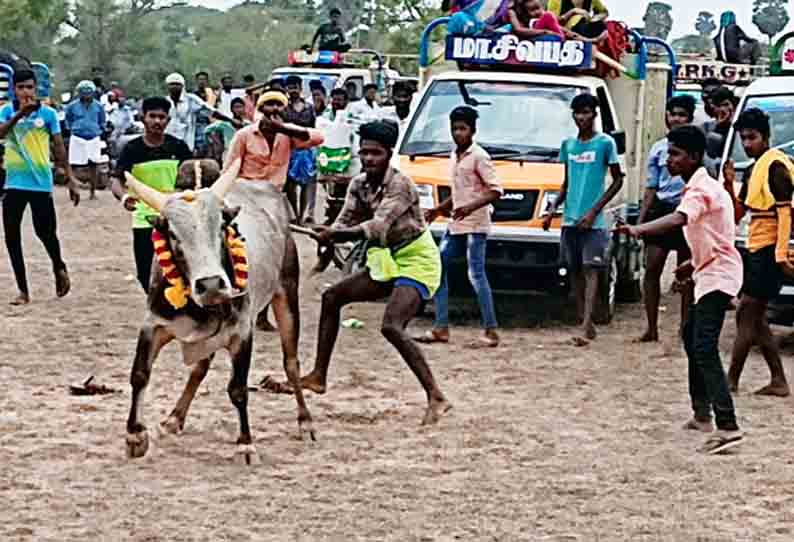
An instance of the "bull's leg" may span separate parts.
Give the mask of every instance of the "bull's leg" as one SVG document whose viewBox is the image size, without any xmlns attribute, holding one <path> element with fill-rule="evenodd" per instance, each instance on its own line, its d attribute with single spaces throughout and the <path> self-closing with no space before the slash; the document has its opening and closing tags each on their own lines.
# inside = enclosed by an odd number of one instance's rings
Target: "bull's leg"
<svg viewBox="0 0 794 542">
<path fill-rule="evenodd" d="M 317 439 L 313 427 L 311 415 L 306 403 L 300 381 L 300 366 L 298 351 L 300 329 L 299 284 L 300 269 L 297 248 L 293 238 L 289 237 L 287 243 L 281 278 L 281 287 L 274 296 L 272 303 L 282 343 L 283 363 L 288 382 L 294 391 L 298 409 L 299 434 L 302 440 L 305 429 L 313 441 Z"/>
<path fill-rule="evenodd" d="M 247 410 L 248 394 L 248 379 L 253 347 L 253 333 L 251 329 L 248 334 L 234 341 L 231 348 L 232 360 L 232 376 L 227 389 L 231 401 L 238 411 L 240 427 L 240 435 L 237 440 L 238 452 L 247 464 L 251 464 L 256 458 L 252 443 Z"/>
<path fill-rule="evenodd" d="M 128 456 L 132 458 L 144 457 L 149 447 L 148 431 L 142 421 L 143 402 L 146 389 L 148 385 L 154 361 L 162 348 L 174 338 L 162 327 L 145 326 L 140 332 L 130 379 L 132 390 L 132 397 L 131 408 L 127 423 L 127 432 L 126 443 Z"/>
<path fill-rule="evenodd" d="M 198 389 L 201 383 L 206 376 L 208 372 L 213 356 L 208 358 L 198 361 L 192 369 L 187 383 L 184 390 L 175 407 L 168 417 L 161 422 L 161 426 L 170 433 L 177 434 L 183 430 L 187 413 Z"/>
</svg>

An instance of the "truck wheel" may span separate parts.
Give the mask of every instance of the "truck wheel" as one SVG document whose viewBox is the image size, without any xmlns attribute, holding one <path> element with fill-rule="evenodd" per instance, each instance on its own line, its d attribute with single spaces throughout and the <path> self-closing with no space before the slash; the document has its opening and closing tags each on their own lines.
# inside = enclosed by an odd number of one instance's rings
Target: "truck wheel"
<svg viewBox="0 0 794 542">
<path fill-rule="evenodd" d="M 609 261 L 609 265 L 599 273 L 598 282 L 599 282 L 594 317 L 595 323 L 602 325 L 610 324 L 616 312 L 617 295 L 618 262 L 614 251 L 610 251 Z"/>
</svg>

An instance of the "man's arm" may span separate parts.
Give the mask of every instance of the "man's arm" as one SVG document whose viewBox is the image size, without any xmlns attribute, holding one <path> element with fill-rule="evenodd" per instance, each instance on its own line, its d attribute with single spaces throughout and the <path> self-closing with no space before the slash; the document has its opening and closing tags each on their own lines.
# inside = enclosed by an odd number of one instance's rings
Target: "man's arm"
<svg viewBox="0 0 794 542">
<path fill-rule="evenodd" d="M 794 190 L 791 177 L 787 168 L 778 162 L 774 162 L 769 169 L 769 176 L 770 188 L 775 200 L 775 206 L 777 214 L 777 222 L 778 226 L 776 247 L 775 251 L 776 261 L 784 265 L 789 273 L 793 271 L 789 256 L 789 245 L 792 229 L 792 194 Z"/>
<path fill-rule="evenodd" d="M 477 159 L 475 165 L 475 170 L 481 182 L 488 190 L 480 197 L 469 204 L 454 210 L 453 218 L 457 220 L 463 219 L 478 210 L 499 200 L 504 192 L 492 162 L 489 156 L 482 156 Z"/>
<path fill-rule="evenodd" d="M 650 222 L 634 226 L 624 224 L 615 229 L 620 233 L 625 233 L 634 237 L 641 237 L 647 235 L 655 236 L 663 234 L 678 227 L 686 225 L 687 221 L 687 217 L 682 211 L 677 211 Z"/>
<path fill-rule="evenodd" d="M 542 228 L 548 231 L 551 226 L 554 215 L 556 214 L 559 207 L 564 204 L 567 196 L 568 180 L 569 175 L 567 161 L 564 161 L 565 165 L 564 180 L 559 193 L 557 197 L 549 209 L 546 210 L 547 214 L 544 218 Z"/>
<path fill-rule="evenodd" d="M 602 212 L 604 208 L 618 193 L 622 188 L 624 176 L 620 168 L 619 164 L 610 164 L 610 172 L 613 180 L 608 189 L 596 203 L 585 215 L 576 226 L 585 229 L 593 228 L 592 227 L 598 214 Z"/>
<path fill-rule="evenodd" d="M 323 29 L 323 25 L 320 25 L 317 29 L 312 39 L 311 46 L 312 51 L 315 47 L 315 45 L 321 34 Z"/>
<path fill-rule="evenodd" d="M 64 171 L 68 182 L 67 186 L 69 191 L 70 198 L 76 207 L 79 204 L 80 198 L 79 188 L 76 181 L 68 159 L 68 155 L 66 151 L 61 133 L 52 134 L 53 148 L 56 166 L 60 166 Z"/>
<path fill-rule="evenodd" d="M 649 187 L 645 189 L 638 222 L 640 224 L 644 223 L 648 212 L 653 202 L 658 189 Z"/>
<path fill-rule="evenodd" d="M 736 177 L 735 166 L 733 160 L 728 160 L 723 166 L 723 186 L 731 197 L 734 207 L 734 220 L 737 226 L 746 213 L 746 208 L 744 205 L 744 199 L 746 195 L 747 182 L 743 183 L 740 193 L 737 198 L 735 194 L 735 187 Z M 752 170 L 748 170 L 745 174 L 745 179 L 749 179 Z"/>
<path fill-rule="evenodd" d="M 6 137 L 20 120 L 35 111 L 39 106 L 36 102 L 22 107 L 6 121 L 0 124 L 0 139 L 5 139 Z"/>
</svg>

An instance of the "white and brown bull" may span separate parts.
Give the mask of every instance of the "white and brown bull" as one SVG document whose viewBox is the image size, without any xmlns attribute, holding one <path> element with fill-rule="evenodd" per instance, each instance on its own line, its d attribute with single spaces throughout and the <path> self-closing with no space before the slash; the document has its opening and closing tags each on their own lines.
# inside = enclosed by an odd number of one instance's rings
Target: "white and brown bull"
<svg viewBox="0 0 794 542">
<path fill-rule="evenodd" d="M 141 200 L 161 213 L 152 223 L 164 242 L 175 269 L 165 277 L 156 257 L 153 265 L 147 314 L 140 332 L 131 374 L 132 402 L 127 425 L 127 452 L 130 457 L 143 457 L 149 448 L 149 435 L 142 419 L 144 395 L 155 358 L 165 345 L 174 340 L 180 342 L 185 364 L 192 368 L 187 384 L 172 413 L 160 424 L 167 432 L 178 433 L 183 428 L 189 407 L 217 351 L 225 348 L 231 354 L 232 376 L 228 386 L 228 394 L 239 415 L 240 433 L 237 443 L 239 455 L 249 463 L 254 454 L 247 412 L 249 370 L 252 356 L 256 315 L 270 302 L 275 313 L 281 338 L 286 376 L 297 393 L 299 434 L 306 432 L 314 439 L 311 417 L 299 385 L 300 371 L 298 356 L 299 315 L 298 298 L 299 267 L 296 246 L 289 232 L 289 215 L 283 195 L 268 182 L 235 182 L 239 166 L 238 160 L 209 189 L 177 194 L 164 194 L 153 190 L 127 173 L 127 184 Z M 236 289 L 233 258 L 226 245 L 229 225 L 234 226 L 246 241 L 248 272 L 246 290 Z M 171 285 L 174 272 L 179 273 L 188 301 L 183 307 L 166 299 L 165 292 Z"/>
</svg>

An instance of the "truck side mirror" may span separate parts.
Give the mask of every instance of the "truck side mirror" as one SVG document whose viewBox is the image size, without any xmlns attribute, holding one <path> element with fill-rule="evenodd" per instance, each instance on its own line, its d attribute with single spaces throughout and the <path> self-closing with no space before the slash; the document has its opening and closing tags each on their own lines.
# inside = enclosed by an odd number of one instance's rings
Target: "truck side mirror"
<svg viewBox="0 0 794 542">
<path fill-rule="evenodd" d="M 617 151 L 618 155 L 622 155 L 626 153 L 626 135 L 625 131 L 615 131 L 610 134 L 615 141 L 617 147 Z"/>
</svg>

